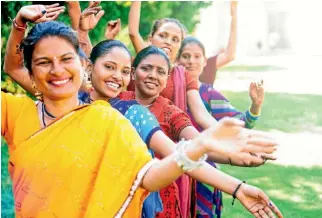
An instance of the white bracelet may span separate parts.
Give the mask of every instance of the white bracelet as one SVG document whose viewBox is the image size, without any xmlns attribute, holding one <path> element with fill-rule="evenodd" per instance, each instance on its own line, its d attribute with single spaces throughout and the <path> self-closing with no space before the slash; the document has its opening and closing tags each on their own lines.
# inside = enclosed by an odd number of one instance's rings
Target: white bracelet
<svg viewBox="0 0 322 218">
<path fill-rule="evenodd" d="M 189 144 L 191 142 L 190 140 L 186 141 L 183 139 L 177 144 L 176 151 L 176 155 L 174 160 L 175 160 L 180 168 L 182 168 L 183 171 L 191 171 L 195 169 L 200 168 L 207 159 L 208 155 L 206 154 L 205 154 L 196 161 L 191 160 L 186 154 L 186 148 Z"/>
</svg>

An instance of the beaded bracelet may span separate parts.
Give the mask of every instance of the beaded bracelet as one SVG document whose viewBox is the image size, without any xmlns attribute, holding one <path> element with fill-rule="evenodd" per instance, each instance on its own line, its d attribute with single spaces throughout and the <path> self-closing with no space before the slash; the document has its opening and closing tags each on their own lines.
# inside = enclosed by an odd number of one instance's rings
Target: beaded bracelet
<svg viewBox="0 0 322 218">
<path fill-rule="evenodd" d="M 239 184 L 235 190 L 232 195 L 233 199 L 232 201 L 232 205 L 234 205 L 234 202 L 236 198 L 236 194 L 239 189 L 243 183 L 247 184 L 246 183 L 244 180 L 243 182 Z"/>
<path fill-rule="evenodd" d="M 183 169 L 183 171 L 191 171 L 202 166 L 206 160 L 208 156 L 209 155 L 205 154 L 196 161 L 191 160 L 186 154 L 186 152 L 185 150 L 187 146 L 191 142 L 190 140 L 186 141 L 183 139 L 177 144 L 176 151 L 175 161 L 176 161 L 179 167 Z"/>
<path fill-rule="evenodd" d="M 10 19 L 15 29 L 17 29 L 19 31 L 25 31 L 27 28 L 27 24 L 23 25 L 25 26 L 21 26 L 16 22 L 16 18 L 15 17 L 12 21 L 11 17 Z"/>
</svg>

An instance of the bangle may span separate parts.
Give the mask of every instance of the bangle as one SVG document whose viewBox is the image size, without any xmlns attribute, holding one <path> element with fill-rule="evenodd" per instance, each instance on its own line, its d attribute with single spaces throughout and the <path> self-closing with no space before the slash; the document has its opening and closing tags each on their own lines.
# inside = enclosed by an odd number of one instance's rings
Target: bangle
<svg viewBox="0 0 322 218">
<path fill-rule="evenodd" d="M 234 202 L 236 198 L 236 194 L 239 189 L 243 183 L 247 183 L 244 181 L 240 183 L 235 190 L 232 195 L 233 199 L 232 201 L 232 205 L 234 205 Z"/>
<path fill-rule="evenodd" d="M 17 29 L 19 31 L 25 31 L 27 28 L 27 24 L 26 24 L 22 26 L 18 25 L 17 21 L 16 23 L 16 19 L 15 17 L 12 21 L 12 23 L 15 29 Z"/>
<path fill-rule="evenodd" d="M 201 157 L 200 157 L 198 161 L 194 161 L 189 158 L 186 154 L 185 149 L 190 142 L 190 140 L 186 141 L 185 140 L 181 140 L 177 145 L 176 150 L 176 155 L 174 159 L 176 161 L 178 166 L 184 171 L 191 171 L 202 166 L 206 160 L 208 156 L 209 155 L 205 154 Z"/>
</svg>

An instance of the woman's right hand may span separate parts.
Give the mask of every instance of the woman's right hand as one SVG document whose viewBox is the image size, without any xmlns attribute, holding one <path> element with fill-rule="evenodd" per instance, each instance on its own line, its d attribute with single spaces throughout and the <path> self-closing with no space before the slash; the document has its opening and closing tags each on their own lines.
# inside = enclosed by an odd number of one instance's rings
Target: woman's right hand
<svg viewBox="0 0 322 218">
<path fill-rule="evenodd" d="M 234 118 L 222 118 L 216 126 L 208 128 L 209 129 L 203 131 L 196 139 L 197 143 L 205 147 L 207 152 L 214 152 L 225 157 L 233 158 L 241 155 L 245 158 L 247 157 L 251 158 L 256 156 L 254 155 L 262 156 L 267 159 L 273 158 L 272 153 L 276 150 L 277 142 L 271 138 L 264 132 L 243 128 L 244 122 Z"/>
<path fill-rule="evenodd" d="M 102 10 L 101 6 L 97 6 L 100 4 L 100 1 L 91 1 L 89 4 L 89 5 L 81 14 L 79 26 L 79 29 L 83 31 L 89 31 L 95 28 L 97 24 L 104 14 L 105 13 L 104 10 Z"/>
<path fill-rule="evenodd" d="M 65 7 L 63 6 L 59 6 L 58 2 L 57 4 L 47 5 L 30 5 L 22 7 L 19 11 L 16 17 L 16 21 L 18 25 L 23 26 L 28 22 L 37 23 L 55 20 L 59 15 L 65 11 Z"/>
</svg>

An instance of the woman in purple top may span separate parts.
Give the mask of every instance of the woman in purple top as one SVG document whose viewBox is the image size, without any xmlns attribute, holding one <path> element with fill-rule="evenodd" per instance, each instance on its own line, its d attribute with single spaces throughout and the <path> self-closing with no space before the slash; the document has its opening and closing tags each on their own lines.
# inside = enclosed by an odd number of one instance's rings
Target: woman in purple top
<svg viewBox="0 0 322 218">
<path fill-rule="evenodd" d="M 214 89 L 212 85 L 200 82 L 198 79 L 204 68 L 207 64 L 207 59 L 205 56 L 205 49 L 202 43 L 197 39 L 193 37 L 186 37 L 183 41 L 180 50 L 179 50 L 177 63 L 185 67 L 186 71 L 190 73 L 198 81 L 199 91 L 201 97 L 207 109 L 216 120 L 220 120 L 224 117 L 235 117 L 245 121 L 247 128 L 253 128 L 259 117 L 261 109 L 261 106 L 264 100 L 264 90 L 262 84 L 250 83 L 249 92 L 252 102 L 251 107 L 245 112 L 241 112 L 235 109 L 225 97 L 218 91 Z M 217 190 L 205 184 L 197 182 L 197 217 L 204 217 L 220 217 L 222 204 L 221 197 L 221 193 Z M 202 129 L 191 119 L 195 126 L 200 130 Z M 232 162 L 231 161 L 231 165 L 237 164 Z M 214 163 L 209 163 L 214 166 Z"/>
</svg>

